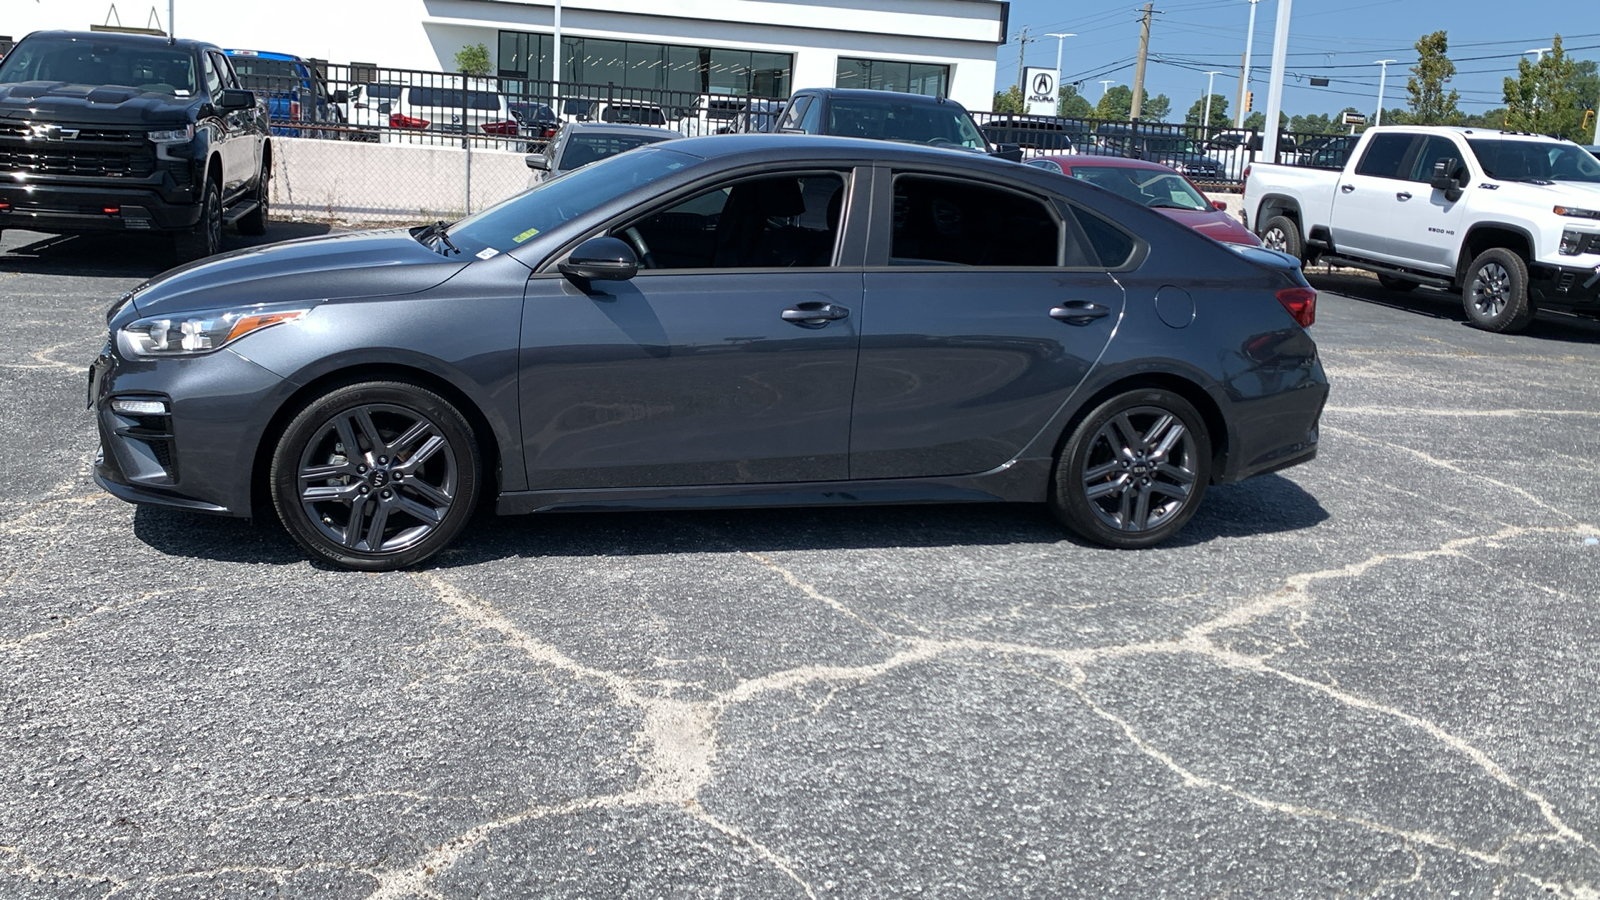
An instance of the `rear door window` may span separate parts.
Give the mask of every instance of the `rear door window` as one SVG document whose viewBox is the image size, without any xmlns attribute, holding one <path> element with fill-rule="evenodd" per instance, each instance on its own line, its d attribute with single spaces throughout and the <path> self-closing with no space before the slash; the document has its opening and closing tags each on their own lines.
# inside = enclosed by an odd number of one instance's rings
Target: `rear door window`
<svg viewBox="0 0 1600 900">
<path fill-rule="evenodd" d="M 987 185 L 921 175 L 898 175 L 894 181 L 890 264 L 906 266 L 936 265 L 1002 267 L 1055 267 L 1062 263 L 1062 231 L 1060 223 L 1043 201 L 1027 195 Z"/>
<path fill-rule="evenodd" d="M 1378 134 L 1370 141 L 1356 170 L 1356 174 L 1375 177 L 1394 179 L 1403 179 L 1402 168 L 1407 154 L 1414 140 L 1414 136 L 1407 134 Z"/>
</svg>

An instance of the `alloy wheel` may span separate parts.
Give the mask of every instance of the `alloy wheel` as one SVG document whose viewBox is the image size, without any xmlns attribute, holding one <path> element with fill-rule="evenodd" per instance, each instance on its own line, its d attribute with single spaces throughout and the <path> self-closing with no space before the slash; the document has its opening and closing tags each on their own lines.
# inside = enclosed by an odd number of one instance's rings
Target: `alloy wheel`
<svg viewBox="0 0 1600 900">
<path fill-rule="evenodd" d="M 1485 318 L 1491 318 L 1501 315 L 1510 300 L 1511 284 L 1511 275 L 1504 266 L 1497 262 L 1489 262 L 1478 269 L 1471 286 L 1472 302 L 1477 311 Z"/>
<path fill-rule="evenodd" d="M 1197 450 L 1195 439 L 1178 416 L 1157 406 L 1134 407 L 1111 418 L 1094 434 L 1080 477 L 1090 509 L 1103 524 L 1122 532 L 1141 532 L 1159 528 L 1181 512 L 1195 486 Z"/>
</svg>

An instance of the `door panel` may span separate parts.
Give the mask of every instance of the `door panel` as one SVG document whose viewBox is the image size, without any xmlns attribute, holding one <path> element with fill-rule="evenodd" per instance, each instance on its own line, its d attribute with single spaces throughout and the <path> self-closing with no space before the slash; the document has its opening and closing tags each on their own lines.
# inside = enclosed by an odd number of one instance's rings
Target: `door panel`
<svg viewBox="0 0 1600 900">
<path fill-rule="evenodd" d="M 522 332 L 520 405 L 530 490 L 832 480 L 846 479 L 851 405 L 859 343 L 862 276 L 859 270 L 644 272 L 627 282 L 593 282 L 588 296 L 562 278 L 536 277 L 528 283 Z M 826 306 L 840 318 L 785 321 L 785 310 Z"/>
<path fill-rule="evenodd" d="M 1415 194 L 1414 185 L 1406 179 L 1406 166 L 1411 160 L 1415 136 L 1402 133 L 1375 134 L 1354 168 L 1340 179 L 1333 200 L 1330 229 L 1337 250 L 1380 261 L 1396 261 L 1403 258 L 1390 223 L 1391 217 L 1399 212 L 1403 194 Z"/>
<path fill-rule="evenodd" d="M 1061 271 L 954 271 L 870 272 L 866 275 L 862 345 L 851 439 L 850 476 L 856 479 L 953 475 L 987 471 L 1013 458 L 1044 426 L 1078 386 L 1109 340 L 1123 309 L 1123 291 L 1108 273 Z M 1052 316 L 1052 309 L 1086 309 L 1099 318 Z"/>
</svg>

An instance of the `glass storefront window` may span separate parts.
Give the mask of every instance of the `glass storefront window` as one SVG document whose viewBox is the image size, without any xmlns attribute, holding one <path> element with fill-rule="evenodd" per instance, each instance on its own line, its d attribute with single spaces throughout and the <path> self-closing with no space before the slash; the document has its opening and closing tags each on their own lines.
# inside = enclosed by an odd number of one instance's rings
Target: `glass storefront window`
<svg viewBox="0 0 1600 900">
<path fill-rule="evenodd" d="M 563 36 L 561 81 L 568 84 L 607 85 L 637 89 L 722 94 L 773 99 L 787 99 L 791 89 L 793 54 Z M 499 38 L 499 74 L 502 79 L 550 81 L 553 36 L 501 30 Z"/>
<path fill-rule="evenodd" d="M 840 57 L 838 61 L 835 87 L 842 88 L 869 89 L 947 97 L 950 67 L 946 65 L 860 58 Z"/>
</svg>

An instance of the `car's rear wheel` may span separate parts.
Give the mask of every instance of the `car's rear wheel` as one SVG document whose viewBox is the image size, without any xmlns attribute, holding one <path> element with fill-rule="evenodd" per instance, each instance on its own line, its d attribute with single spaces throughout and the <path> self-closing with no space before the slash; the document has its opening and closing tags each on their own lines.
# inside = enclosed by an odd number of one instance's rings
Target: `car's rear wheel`
<svg viewBox="0 0 1600 900">
<path fill-rule="evenodd" d="M 188 231 L 180 232 L 174 236 L 174 252 L 181 262 L 205 258 L 220 253 L 223 227 L 220 189 L 214 179 L 207 178 L 202 197 L 200 216 L 195 226 Z"/>
<path fill-rule="evenodd" d="M 1211 476 L 1211 443 L 1203 419 L 1189 402 L 1169 391 L 1149 387 L 1120 394 L 1101 403 L 1074 429 L 1057 458 L 1051 501 L 1052 512 L 1074 533 L 1087 540 L 1114 548 L 1135 549 L 1161 543 L 1182 528 L 1199 506 Z"/>
<path fill-rule="evenodd" d="M 1381 286 L 1391 291 L 1402 292 L 1410 291 L 1418 287 L 1418 283 L 1405 279 L 1381 274 L 1377 276 Z"/>
<path fill-rule="evenodd" d="M 1263 245 L 1268 249 L 1278 251 L 1301 260 L 1304 247 L 1303 239 L 1298 226 L 1292 219 L 1284 216 L 1275 216 L 1266 222 L 1260 235 Z"/>
<path fill-rule="evenodd" d="M 1529 275 L 1525 261 L 1513 251 L 1503 248 L 1492 248 L 1477 256 L 1470 265 L 1462 291 L 1465 311 L 1471 325 L 1498 333 L 1518 332 L 1526 328 L 1535 317 L 1536 309 L 1528 294 Z"/>
<path fill-rule="evenodd" d="M 270 180 L 272 172 L 270 157 L 264 157 L 258 177 L 257 186 L 253 199 L 256 204 L 255 209 L 240 218 L 237 227 L 241 234 L 254 236 L 266 234 L 270 213 Z"/>
<path fill-rule="evenodd" d="M 481 459 L 472 428 L 457 408 L 430 390 L 403 382 L 363 382 L 338 388 L 309 403 L 289 424 L 275 448 L 270 474 L 274 507 L 293 537 L 316 558 L 343 568 L 377 571 L 401 568 L 422 562 L 448 546 L 471 516 L 479 490 Z"/>
</svg>

